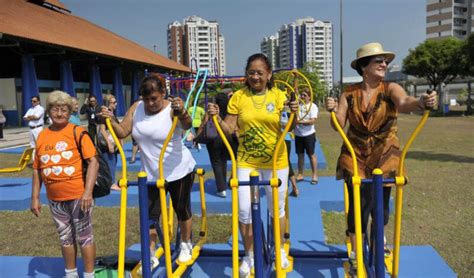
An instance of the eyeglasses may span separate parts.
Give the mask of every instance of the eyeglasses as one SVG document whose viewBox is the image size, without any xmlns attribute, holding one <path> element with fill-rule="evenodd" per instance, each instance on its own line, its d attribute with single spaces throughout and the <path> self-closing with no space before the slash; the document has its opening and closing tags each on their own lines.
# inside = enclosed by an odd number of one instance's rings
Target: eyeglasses
<svg viewBox="0 0 474 278">
<path fill-rule="evenodd" d="M 36 100 L 31 100 L 32 104 L 33 103 L 39 102 Z"/>
<path fill-rule="evenodd" d="M 308 97 L 308 95 L 306 94 L 300 94 L 301 97 Z"/>
<path fill-rule="evenodd" d="M 389 63 L 389 61 L 385 58 L 387 57 L 382 56 L 378 56 L 376 57 L 372 60 L 372 61 L 378 64 L 381 64 L 385 62 L 386 65 L 390 64 Z"/>
<path fill-rule="evenodd" d="M 60 112 L 64 114 L 69 113 L 69 108 L 67 107 L 54 107 L 50 109 L 50 112 L 56 114 L 58 114 Z"/>
<path fill-rule="evenodd" d="M 252 76 L 256 74 L 260 77 L 261 77 L 265 74 L 264 73 L 263 71 L 249 70 L 248 72 L 247 70 L 247 75 L 250 76 Z"/>
</svg>

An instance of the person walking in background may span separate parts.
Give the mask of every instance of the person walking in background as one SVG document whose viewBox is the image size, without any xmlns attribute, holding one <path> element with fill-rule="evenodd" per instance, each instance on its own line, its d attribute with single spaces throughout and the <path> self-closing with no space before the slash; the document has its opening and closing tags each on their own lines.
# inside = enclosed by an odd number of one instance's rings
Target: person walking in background
<svg viewBox="0 0 474 278">
<path fill-rule="evenodd" d="M 339 98 L 338 102 L 333 98 L 329 97 L 326 101 L 326 110 L 335 112 L 338 123 L 343 129 L 349 122 L 349 127 L 347 131 L 347 136 L 353 147 L 357 160 L 360 179 L 372 178 L 372 172 L 376 167 L 382 170 L 384 178 L 395 178 L 401 154 L 399 140 L 397 134 L 397 118 L 399 112 L 411 112 L 436 107 L 437 103 L 437 96 L 436 91 L 429 95 L 424 93 L 419 99 L 408 95 L 400 85 L 390 82 L 385 82 L 384 78 L 389 64 L 394 58 L 395 54 L 384 50 L 380 43 L 370 43 L 358 48 L 356 55 L 356 59 L 352 61 L 351 66 L 362 78 L 362 82 L 347 87 Z M 351 182 L 353 171 L 352 157 L 348 149 L 343 144 L 337 164 L 336 179 L 344 179 L 349 193 L 349 208 L 347 220 L 347 230 L 351 243 L 352 249 L 349 256 L 349 261 L 351 266 L 350 273 L 356 275 L 357 269 L 355 251 L 356 251 L 353 196 L 353 188 Z M 362 233 L 366 233 L 369 217 L 373 212 L 375 201 L 372 196 L 373 188 L 369 185 L 360 188 Z M 389 204 L 391 187 L 383 186 L 384 225 L 388 225 L 389 217 Z M 385 246 L 385 251 L 389 256 L 391 251 Z M 331 122 L 332 127 L 336 130 L 335 125 Z"/>
<path fill-rule="evenodd" d="M 100 112 L 100 108 L 97 102 L 96 96 L 90 95 L 85 101 L 84 105 L 82 106 L 80 110 L 80 114 L 87 114 L 88 122 L 88 131 L 91 138 L 94 143 L 96 143 L 97 128 L 98 120 L 98 115 L 96 115 Z"/>
<path fill-rule="evenodd" d="M 294 197 L 298 197 L 299 195 L 299 190 L 297 186 L 297 181 L 293 169 L 290 157 L 291 151 L 291 142 L 293 141 L 292 134 L 291 132 L 288 132 L 285 137 L 285 142 L 287 149 L 288 165 L 289 169 L 289 173 L 288 177 L 292 188 L 290 195 Z M 286 106 L 284 111 L 281 116 L 281 121 L 283 130 L 286 126 L 288 122 L 289 118 L 289 110 Z"/>
<path fill-rule="evenodd" d="M 30 146 L 35 149 L 36 145 L 36 141 L 39 133 L 43 130 L 45 110 L 41 105 L 39 96 L 33 96 L 31 99 L 32 107 L 28 109 L 28 110 L 23 117 L 23 120 L 27 121 L 30 129 L 29 131 Z"/>
<path fill-rule="evenodd" d="M 275 86 L 272 77 L 272 67 L 268 57 L 261 53 L 249 56 L 245 69 L 246 80 L 244 88 L 236 92 L 229 101 L 227 109 L 228 113 L 224 120 L 219 116 L 220 112 L 219 105 L 212 103 L 208 103 L 208 113 L 210 117 L 216 115 L 226 136 L 231 136 L 238 126 L 239 142 L 237 154 L 237 177 L 239 181 L 249 181 L 251 171 L 258 171 L 261 180 L 268 180 L 272 177 L 273 155 L 277 156 L 276 168 L 278 177 L 283 184 L 278 188 L 279 199 L 278 210 L 280 215 L 273 215 L 272 200 L 272 191 L 270 186 L 265 186 L 268 207 L 271 217 L 278 217 L 281 227 L 285 227 L 286 220 L 285 215 L 285 202 L 288 180 L 288 162 L 286 146 L 284 145 L 279 149 L 279 153 L 275 154 L 276 143 L 282 133 L 280 120 L 281 114 L 287 101 L 286 94 Z M 250 186 L 240 186 L 238 190 L 239 198 L 239 226 L 245 249 L 245 255 L 242 260 L 239 271 L 241 276 L 247 277 L 254 266 L 253 243 L 250 191 Z M 281 254 L 281 266 L 284 270 L 290 265 L 282 243 Z M 296 112 L 298 108 L 297 102 L 293 101 L 289 104 L 291 111 Z M 281 228 L 282 234 L 274 236 L 284 240 L 283 234 L 285 229 Z"/>
<path fill-rule="evenodd" d="M 300 181 L 304 179 L 304 157 L 305 151 L 309 159 L 312 172 L 311 184 L 318 184 L 317 167 L 317 157 L 315 151 L 316 138 L 315 123 L 319 111 L 317 105 L 311 102 L 310 94 L 308 89 L 306 89 L 299 94 L 304 103 L 300 105 L 299 113 L 297 119 L 297 124 L 294 130 L 295 138 L 295 146 L 298 157 L 298 170 L 297 181 Z"/>
<path fill-rule="evenodd" d="M 84 264 L 84 278 L 94 278 L 94 267 L 96 252 L 93 234 L 92 221 L 92 213 L 94 205 L 93 190 L 97 176 L 99 165 L 95 148 L 93 143 L 89 136 L 79 137 L 83 129 L 68 122 L 72 107 L 71 97 L 66 93 L 59 91 L 54 91 L 48 95 L 46 106 L 49 115 L 52 121 L 51 125 L 40 133 L 37 140 L 33 170 L 31 205 L 31 211 L 35 216 L 39 217 L 41 213 L 40 191 L 41 185 L 45 184 L 50 211 L 60 239 L 62 253 L 65 263 L 65 278 L 74 278 L 79 277 L 76 264 L 77 250 L 77 244 L 79 244 Z M 84 160 L 87 160 L 88 164 L 84 177 L 82 172 Z M 81 151 L 77 148 L 81 144 Z M 77 141 L 82 138 L 80 143 Z"/>
<path fill-rule="evenodd" d="M 102 105 L 101 116 L 107 118 L 112 118 L 111 122 L 118 138 L 124 138 L 131 135 L 135 138 L 140 149 L 140 160 L 142 168 L 146 173 L 148 181 L 157 181 L 159 170 L 158 168 L 160 153 L 165 150 L 163 165 L 164 176 L 167 182 L 166 191 L 170 193 L 173 206 L 176 213 L 181 231 L 181 241 L 178 260 L 184 263 L 192 259 L 191 230 L 192 226 L 191 191 L 195 175 L 194 168 L 196 163 L 189 149 L 185 147 L 181 139 L 182 131 L 191 128 L 191 117 L 185 109 L 183 101 L 178 97 L 166 99 L 166 80 L 158 74 L 153 73 L 143 79 L 140 89 L 141 100 L 131 105 L 121 123 L 115 121 L 113 113 L 106 107 Z M 161 212 L 158 187 L 148 187 L 148 203 L 150 219 L 158 222 Z M 158 238 L 154 224 L 149 229 L 150 237 L 151 262 L 153 268 L 160 263 L 154 255 Z M 163 144 L 171 129 L 174 115 L 178 117 L 178 124 L 166 149 L 162 150 Z"/>
<path fill-rule="evenodd" d="M 111 189 L 116 190 L 120 190 L 120 188 L 116 182 L 115 175 L 117 163 L 118 151 L 112 136 L 109 131 L 105 123 L 101 123 L 98 127 L 97 146 L 98 144 L 102 156 L 106 159 L 111 175 L 113 183 L 111 186 Z M 115 96 L 111 95 L 107 95 L 104 99 L 104 104 L 114 116 L 113 117 L 114 121 L 119 122 L 115 115 L 116 111 L 117 103 Z"/>
<path fill-rule="evenodd" d="M 4 140 L 4 137 L 3 130 L 6 120 L 6 118 L 3 113 L 3 107 L 4 106 L 0 105 L 0 140 Z"/>
<path fill-rule="evenodd" d="M 194 116 L 192 120 L 192 126 L 194 130 L 194 134 L 196 134 L 204 119 L 205 114 L 206 114 L 205 110 L 201 107 L 202 103 L 199 101 L 198 105 L 194 107 L 195 106 L 190 106 L 188 109 L 188 111 L 189 115 L 193 116 L 193 112 L 194 112 Z M 195 113 L 194 111 L 195 109 Z"/>
<path fill-rule="evenodd" d="M 207 149 L 213 170 L 214 175 L 216 183 L 217 192 L 216 193 L 217 196 L 224 198 L 226 197 L 227 181 L 227 161 L 229 157 L 228 151 L 224 143 L 220 137 L 206 144 Z M 215 98 L 215 102 L 219 107 L 219 116 L 224 119 L 227 114 L 227 110 L 228 98 L 226 94 L 222 93 L 218 93 Z M 207 113 L 201 127 L 201 128 L 205 128 L 205 126 L 210 119 Z M 232 146 L 237 143 L 233 141 L 232 137 L 227 137 L 229 138 L 229 142 Z"/>
<path fill-rule="evenodd" d="M 70 123 L 80 126 L 81 124 L 79 113 L 78 111 L 79 109 L 79 105 L 78 101 L 76 97 L 71 97 L 72 103 L 72 111 L 69 120 Z"/>
<path fill-rule="evenodd" d="M 132 141 L 132 151 L 131 153 L 130 164 L 134 164 L 136 160 L 136 156 L 139 150 L 138 144 L 135 139 L 131 135 Z"/>
</svg>

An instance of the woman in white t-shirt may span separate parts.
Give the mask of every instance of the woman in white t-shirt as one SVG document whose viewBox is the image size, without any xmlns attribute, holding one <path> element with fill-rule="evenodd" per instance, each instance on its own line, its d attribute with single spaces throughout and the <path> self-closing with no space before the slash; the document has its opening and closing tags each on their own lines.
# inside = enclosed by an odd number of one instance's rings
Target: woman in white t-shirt
<svg viewBox="0 0 474 278">
<path fill-rule="evenodd" d="M 304 153 L 306 152 L 310 160 L 312 175 L 311 184 L 318 184 L 317 167 L 317 157 L 315 153 L 316 133 L 314 124 L 318 116 L 318 108 L 315 103 L 311 103 L 311 99 L 309 94 L 309 90 L 305 89 L 300 95 L 300 97 L 305 103 L 300 105 L 300 109 L 296 126 L 294 131 L 295 137 L 295 146 L 298 157 L 298 168 L 297 181 L 301 181 L 305 178 L 303 173 L 304 165 Z"/>
<path fill-rule="evenodd" d="M 179 122 L 165 151 L 163 166 L 164 175 L 167 182 L 166 191 L 170 193 L 173 207 L 176 212 L 181 232 L 181 242 L 178 260 L 182 262 L 190 261 L 192 252 L 191 235 L 192 216 L 190 195 L 195 175 L 194 168 L 196 164 L 190 152 L 181 141 L 182 131 L 189 129 L 192 125 L 191 117 L 184 108 L 184 103 L 179 97 L 165 99 L 166 94 L 165 79 L 158 74 L 151 74 L 143 79 L 140 89 L 141 100 L 132 105 L 120 123 L 114 121 L 113 113 L 106 107 L 102 107 L 102 116 L 112 119 L 111 123 L 118 138 L 123 138 L 132 135 L 141 150 L 141 167 L 147 174 L 147 181 L 157 181 L 159 171 L 159 159 L 163 144 L 171 128 L 174 115 L 178 115 Z M 161 212 L 158 191 L 157 187 L 148 187 L 149 209 L 150 218 L 158 222 Z M 153 224 L 150 228 L 150 248 L 152 252 L 151 260 L 153 267 L 158 265 L 158 259 L 153 256 L 158 238 Z"/>
</svg>

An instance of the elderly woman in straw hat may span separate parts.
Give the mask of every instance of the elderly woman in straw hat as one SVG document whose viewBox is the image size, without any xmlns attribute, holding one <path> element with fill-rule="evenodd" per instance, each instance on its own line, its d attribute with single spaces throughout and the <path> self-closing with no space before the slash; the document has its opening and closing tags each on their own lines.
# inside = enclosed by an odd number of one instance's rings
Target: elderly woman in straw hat
<svg viewBox="0 0 474 278">
<path fill-rule="evenodd" d="M 349 121 L 349 128 L 346 135 L 352 143 L 358 160 L 359 173 L 362 178 L 370 178 L 373 169 L 378 168 L 382 169 L 385 178 L 394 177 L 398 164 L 401 152 L 397 135 L 397 117 L 399 112 L 410 112 L 435 107 L 437 103 L 437 96 L 436 91 L 429 95 L 424 93 L 419 99 L 407 95 L 404 89 L 396 83 L 386 82 L 384 80 L 388 65 L 395 57 L 394 53 L 385 51 L 380 43 L 367 43 L 358 49 L 356 59 L 352 61 L 351 66 L 364 79 L 360 83 L 347 87 L 337 101 L 329 97 L 326 102 L 326 108 L 330 111 L 335 111 L 338 122 L 343 128 Z M 337 165 L 337 179 L 345 179 L 348 185 L 350 200 L 348 223 L 348 232 L 353 248 L 355 245 L 355 234 L 352 198 L 352 187 L 350 183 L 353 169 L 351 156 L 347 148 L 343 144 Z M 373 210 L 374 204 L 370 192 L 370 187 L 364 186 L 361 190 L 362 232 L 365 233 L 369 216 Z M 384 187 L 384 224 L 388 224 L 389 210 L 390 187 Z M 352 251 L 350 261 L 355 262 L 355 255 Z M 387 255 L 391 252 L 386 247 Z M 356 266 L 351 264 L 354 272 Z"/>
</svg>

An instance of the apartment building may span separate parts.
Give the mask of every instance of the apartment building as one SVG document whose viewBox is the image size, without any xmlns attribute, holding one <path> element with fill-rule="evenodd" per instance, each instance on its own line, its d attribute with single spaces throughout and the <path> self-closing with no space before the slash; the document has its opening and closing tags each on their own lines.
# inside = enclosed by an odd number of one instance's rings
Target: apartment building
<svg viewBox="0 0 474 278">
<path fill-rule="evenodd" d="M 299 19 L 292 23 L 282 25 L 276 36 L 265 37 L 261 43 L 261 51 L 267 55 L 270 59 L 276 59 L 275 68 L 285 69 L 302 68 L 305 63 L 313 61 L 317 62 L 319 66 L 318 71 L 321 77 L 325 82 L 330 90 L 333 86 L 333 36 L 332 23 L 328 21 L 315 20 L 314 18 L 308 17 Z M 273 51 L 277 52 L 274 55 Z"/>
<path fill-rule="evenodd" d="M 225 54 L 225 39 L 219 31 L 219 24 L 215 21 L 208 21 L 197 16 L 189 16 L 184 19 L 182 23 L 176 21 L 169 24 L 167 32 L 168 36 L 168 57 L 185 65 L 196 71 L 200 68 L 205 68 L 209 70 L 210 75 L 225 75 L 226 71 Z"/>
<path fill-rule="evenodd" d="M 455 37 L 461 39 L 467 38 L 474 30 L 474 17 L 473 12 L 474 8 L 474 4 L 472 0 L 427 0 L 426 11 L 426 39 L 434 39 L 450 37 Z"/>
<path fill-rule="evenodd" d="M 269 59 L 273 67 L 273 68 L 277 69 L 280 68 L 279 63 L 279 51 L 278 32 L 276 35 L 272 35 L 263 39 L 261 43 L 261 52 L 265 54 Z"/>
</svg>

